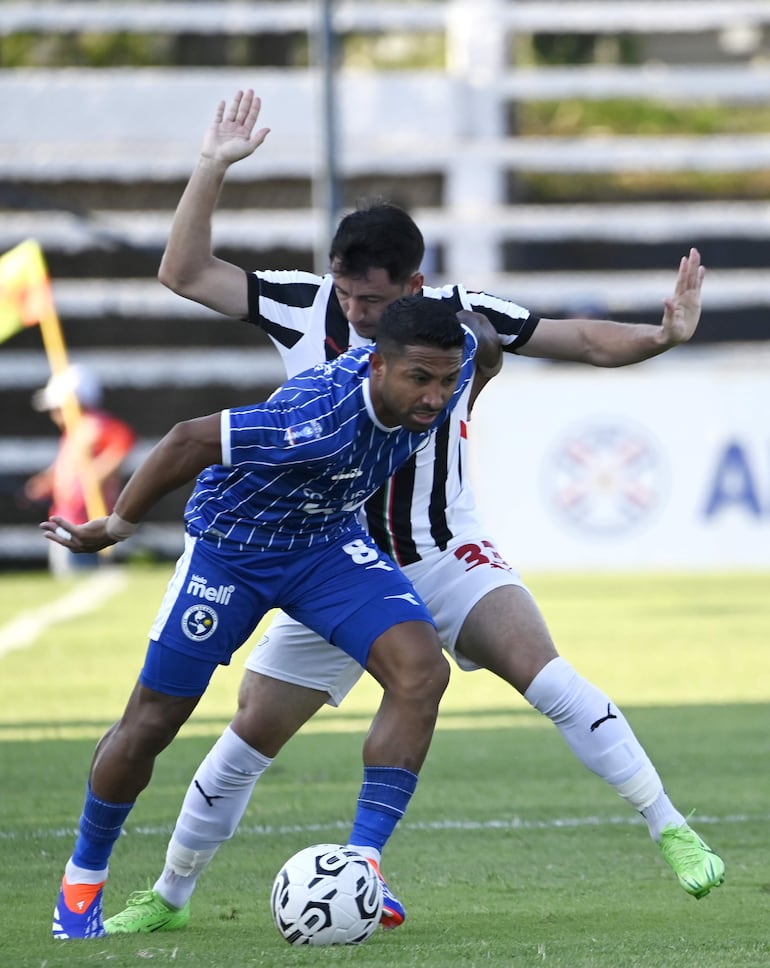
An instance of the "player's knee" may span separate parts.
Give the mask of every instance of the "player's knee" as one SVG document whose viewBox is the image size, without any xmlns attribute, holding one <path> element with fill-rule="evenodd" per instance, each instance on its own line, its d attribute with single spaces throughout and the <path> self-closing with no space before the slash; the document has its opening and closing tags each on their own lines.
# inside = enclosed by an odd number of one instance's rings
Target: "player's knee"
<svg viewBox="0 0 770 968">
<path fill-rule="evenodd" d="M 437 701 L 441 699 L 449 683 L 450 675 L 450 667 L 448 662 L 443 653 L 444 652 L 440 652 L 436 655 L 432 655 L 429 667 L 424 671 L 425 681 L 425 690 L 430 693 L 435 695 Z"/>
<path fill-rule="evenodd" d="M 450 669 L 449 664 L 441 652 L 414 654 L 406 660 L 392 666 L 387 681 L 383 683 L 388 692 L 393 696 L 404 702 L 418 703 L 427 706 L 438 705 L 449 683 Z"/>
</svg>

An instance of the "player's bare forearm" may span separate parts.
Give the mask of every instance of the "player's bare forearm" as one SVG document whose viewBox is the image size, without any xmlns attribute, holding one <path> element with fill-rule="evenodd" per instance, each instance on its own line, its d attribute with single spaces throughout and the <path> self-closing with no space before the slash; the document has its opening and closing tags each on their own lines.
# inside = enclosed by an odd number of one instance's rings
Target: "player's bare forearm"
<svg viewBox="0 0 770 968">
<path fill-rule="evenodd" d="M 581 320 L 574 321 L 579 332 L 581 349 L 574 356 L 568 355 L 560 358 L 581 362 L 600 367 L 619 367 L 638 363 L 658 355 L 684 341 L 680 339 L 675 340 L 663 326 L 658 324 L 624 323 L 607 320 Z"/>
<path fill-rule="evenodd" d="M 202 158 L 186 188 L 175 214 L 168 242 L 162 258 L 158 274 L 159 281 L 177 294 L 200 303 L 220 313 L 237 318 L 246 317 L 248 310 L 248 294 L 246 274 L 241 268 L 218 258 L 212 253 L 211 220 L 222 182 L 215 174 L 216 168 L 208 166 Z"/>
<path fill-rule="evenodd" d="M 471 409 L 484 386 L 501 370 L 503 360 L 502 347 L 498 334 L 485 315 L 480 313 L 463 310 L 457 313 L 459 319 L 473 332 L 477 340 L 477 348 L 474 358 L 475 369 L 469 404 Z"/>
<path fill-rule="evenodd" d="M 167 244 L 161 261 L 158 276 L 163 284 L 176 291 L 203 269 L 212 256 L 211 233 L 211 220 L 218 201 L 227 168 L 226 164 L 213 162 L 201 156 L 185 188 L 175 211 Z"/>
<path fill-rule="evenodd" d="M 177 293 L 229 316 L 245 317 L 248 311 L 247 286 L 243 272 L 237 267 L 215 257 L 212 251 L 212 221 L 226 173 L 231 164 L 252 154 L 268 134 L 269 128 L 254 130 L 261 105 L 253 91 L 237 91 L 228 106 L 225 101 L 219 102 L 213 121 L 205 136 L 200 157 L 178 204 L 157 277 L 163 284 Z"/>
<path fill-rule="evenodd" d="M 691 339 L 697 328 L 701 312 L 701 292 L 705 270 L 701 265 L 699 252 L 693 248 L 680 262 L 673 297 L 663 300 L 664 310 L 660 324 L 623 323 L 610 320 L 582 319 L 541 319 L 530 339 L 518 352 L 522 355 L 585 363 L 605 367 L 617 367 L 637 363 L 660 354 Z"/>
<path fill-rule="evenodd" d="M 476 337 L 478 345 L 474 358 L 475 365 L 478 372 L 484 379 L 489 380 L 498 373 L 502 365 L 502 347 L 498 334 L 487 318 L 481 313 L 464 310 L 457 313 L 458 318 L 473 332 Z"/>
<path fill-rule="evenodd" d="M 220 414 L 209 416 L 179 423 L 155 446 L 129 480 L 116 500 L 114 510 L 127 521 L 138 523 L 162 498 L 185 484 L 191 483 L 206 466 L 221 462 Z"/>
</svg>

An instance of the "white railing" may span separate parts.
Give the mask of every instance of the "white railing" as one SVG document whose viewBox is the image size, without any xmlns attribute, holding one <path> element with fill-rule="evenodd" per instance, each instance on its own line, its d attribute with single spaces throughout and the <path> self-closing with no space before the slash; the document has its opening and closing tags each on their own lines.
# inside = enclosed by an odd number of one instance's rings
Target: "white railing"
<svg viewBox="0 0 770 968">
<path fill-rule="evenodd" d="M 455 230 L 442 239 L 448 275 L 501 270 L 499 222 L 512 215 L 505 204 L 507 180 L 516 172 L 607 173 L 616 171 L 701 172 L 765 171 L 770 165 L 770 133 L 668 138 L 593 135 L 577 138 L 532 138 L 512 136 L 505 130 L 508 104 L 537 99 L 645 97 L 687 102 L 762 103 L 770 97 L 770 65 L 746 55 L 740 63 L 521 68 L 507 62 L 513 34 L 545 32 L 736 35 L 760 37 L 770 21 L 770 4 L 765 0 L 455 0 L 448 2 L 340 2 L 332 3 L 333 21 L 338 31 L 444 33 L 447 52 L 446 71 L 342 71 L 337 78 L 338 116 L 337 164 L 340 177 L 435 174 L 443 180 L 442 212 Z M 250 181 L 278 177 L 320 179 L 325 159 L 320 74 L 314 70 L 146 69 L 0 70 L 0 178 L 29 182 L 103 180 L 128 184 L 143 180 L 185 180 L 216 101 L 242 86 L 253 86 L 263 98 L 263 122 L 272 128 L 268 141 L 254 158 L 232 168 L 229 178 Z M 237 33 L 313 32 L 319 28 L 322 4 L 306 2 L 171 2 L 163 3 L 6 2 L 0 8 L 0 34 L 24 30 Z M 308 248 L 316 250 L 325 223 L 314 210 L 299 212 Z M 302 233 L 294 218 L 265 212 L 261 218 L 277 238 Z M 664 238 L 679 232 L 674 205 L 669 217 L 654 215 Z M 619 224 L 608 211 L 603 224 Z"/>
<path fill-rule="evenodd" d="M 440 32 L 465 17 L 478 26 L 481 18 L 494 18 L 494 27 L 524 33 L 697 33 L 724 29 L 726 25 L 759 26 L 770 23 L 770 13 L 764 0 L 612 0 L 449 0 L 445 2 L 387 2 L 349 0 L 333 4 L 335 24 L 340 31 L 409 31 Z M 312 2 L 237 2 L 176 2 L 154 3 L 128 2 L 24 2 L 8 0 L 0 7 L 0 35 L 25 31 L 58 32 L 85 30 L 96 32 L 126 31 L 131 32 L 226 34 L 305 32 L 318 22 L 320 4 Z"/>
<path fill-rule="evenodd" d="M 315 178 L 323 166 L 317 76 L 313 71 L 279 70 L 238 71 L 226 70 L 79 70 L 0 72 L 0 178 L 25 181 L 102 180 L 127 183 L 144 180 L 185 179 L 196 158 L 202 134 L 220 97 L 227 97 L 239 86 L 252 85 L 263 98 L 263 120 L 272 130 L 266 143 L 252 158 L 233 167 L 229 178 L 249 181 L 278 177 Z M 469 249 L 462 246 L 462 227 L 479 236 L 476 227 L 516 216 L 504 206 L 505 178 L 516 171 L 603 173 L 617 171 L 758 171 L 770 168 L 770 134 L 747 134 L 660 138 L 639 136 L 563 138 L 509 137 L 476 114 L 479 102 L 492 101 L 499 109 L 513 80 L 527 75 L 513 71 L 480 92 L 466 79 L 430 71 L 377 74 L 351 71 L 340 74 L 338 169 L 342 177 L 427 173 L 442 176 L 444 213 L 457 230 L 446 240 L 448 273 L 468 275 Z M 474 240 L 471 267 L 497 271 L 501 266 L 498 242 L 493 232 Z M 752 68 L 742 74 L 741 98 L 770 91 L 770 71 Z M 600 74 L 611 84 L 611 73 L 596 70 L 587 73 L 563 72 L 557 77 L 563 91 L 580 76 L 595 89 Z M 305 222 L 309 247 L 313 249 L 313 213 L 298 213 Z M 282 235 L 278 217 L 267 212 L 261 217 Z M 670 231 L 678 231 L 675 206 L 670 207 Z M 535 73 L 554 89 L 547 71 Z M 641 85 L 644 71 L 638 70 L 632 79 Z M 531 82 L 527 96 L 537 96 Z"/>
</svg>

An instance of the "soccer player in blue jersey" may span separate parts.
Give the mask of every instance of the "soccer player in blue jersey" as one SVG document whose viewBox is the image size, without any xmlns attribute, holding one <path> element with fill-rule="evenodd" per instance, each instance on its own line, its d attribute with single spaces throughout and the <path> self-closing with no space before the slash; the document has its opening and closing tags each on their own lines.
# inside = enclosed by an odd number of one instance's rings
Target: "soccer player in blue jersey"
<svg viewBox="0 0 770 968">
<path fill-rule="evenodd" d="M 381 321 L 376 346 L 360 348 L 293 378 L 265 403 L 231 409 L 176 425 L 149 454 L 121 492 L 110 515 L 79 525 L 56 516 L 40 525 L 46 537 L 76 553 L 94 553 L 127 537 L 161 497 L 198 476 L 185 512 L 186 545 L 152 628 L 144 666 L 122 717 L 100 740 L 93 760 L 76 845 L 65 872 L 52 926 L 56 939 L 102 937 L 102 896 L 111 850 L 138 795 L 149 783 L 156 756 L 168 745 L 199 702 L 218 664 L 227 664 L 270 608 L 280 607 L 366 668 L 383 688 L 380 735 L 366 741 L 380 796 L 359 819 L 376 839 L 389 832 L 407 807 L 431 739 L 440 699 L 448 681 L 448 667 L 431 616 L 405 576 L 362 527 L 356 514 L 366 499 L 442 425 L 467 391 L 473 393 L 500 368 L 500 341 L 483 317 L 465 312 L 466 329 L 450 307 L 414 296 L 393 302 Z"/>
<path fill-rule="evenodd" d="M 382 203 L 345 215 L 331 243 L 329 275 L 289 270 L 246 272 L 212 254 L 211 221 L 228 166 L 253 154 L 268 133 L 257 127 L 259 102 L 250 91 L 219 105 L 199 159 L 178 207 L 160 271 L 161 281 L 177 292 L 232 317 L 245 319 L 267 332 L 290 374 L 373 339 L 387 304 L 408 293 L 486 314 L 513 360 L 518 355 L 575 361 L 598 366 L 622 366 L 645 360 L 690 339 L 698 325 L 703 271 L 695 249 L 681 261 L 672 298 L 666 300 L 660 326 L 591 319 L 541 319 L 518 304 L 458 286 L 427 288 L 420 270 L 424 249 L 422 235 L 407 212 Z M 434 437 L 365 506 L 368 530 L 409 576 L 435 618 L 443 646 L 463 671 L 484 668 L 501 678 L 552 721 L 581 763 L 611 785 L 646 821 L 649 832 L 684 889 L 698 898 L 723 881 L 724 865 L 692 829 L 668 797 L 658 773 L 617 705 L 558 654 L 544 619 L 518 573 L 504 561 L 478 515 L 467 472 L 470 400 L 458 405 Z M 108 934 L 180 929 L 189 922 L 191 898 L 199 877 L 223 842 L 233 836 L 258 780 L 287 741 L 326 702 L 338 706 L 361 674 L 361 666 L 289 617 L 280 613 L 247 659 L 236 716 L 194 774 L 168 847 L 165 867 L 151 890 L 135 892 L 125 909 L 105 922 Z M 382 925 L 393 928 L 404 922 L 405 908 L 386 884 Z M 369 803 L 375 789 L 365 750 L 361 804 Z M 387 838 L 382 835 L 375 853 L 370 837 L 363 849 L 377 864 Z M 356 820 L 348 841 L 361 849 L 363 833 Z M 217 792 L 216 806 L 209 810 L 200 789 Z M 516 429 L 512 423 L 509 446 L 515 447 Z"/>
</svg>

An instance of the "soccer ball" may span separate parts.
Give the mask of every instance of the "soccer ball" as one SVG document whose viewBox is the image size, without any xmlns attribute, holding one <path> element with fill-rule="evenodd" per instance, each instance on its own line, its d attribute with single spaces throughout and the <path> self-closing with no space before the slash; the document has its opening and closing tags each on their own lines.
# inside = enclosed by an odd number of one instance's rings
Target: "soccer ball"
<svg viewBox="0 0 770 968">
<path fill-rule="evenodd" d="M 289 944 L 324 946 L 339 944 L 358 944 L 368 940 L 380 922 L 383 901 L 381 885 L 376 871 L 363 856 L 351 848 L 334 844 L 321 844 L 305 848 L 288 859 L 275 878 L 271 894 L 271 911 L 278 930 Z"/>
</svg>

